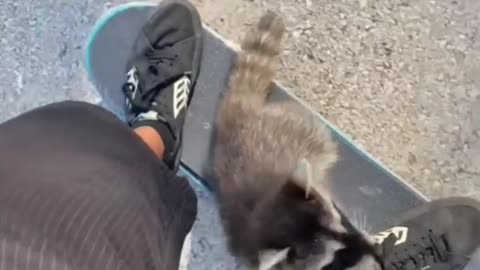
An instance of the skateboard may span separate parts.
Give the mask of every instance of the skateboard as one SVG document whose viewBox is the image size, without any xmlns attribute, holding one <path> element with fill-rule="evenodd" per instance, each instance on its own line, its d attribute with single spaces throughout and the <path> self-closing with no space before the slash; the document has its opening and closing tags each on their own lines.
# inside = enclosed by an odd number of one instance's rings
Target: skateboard
<svg viewBox="0 0 480 270">
<path fill-rule="evenodd" d="M 211 176 L 213 132 L 216 107 L 228 80 L 229 72 L 235 52 L 232 43 L 225 39 L 208 27 L 204 26 L 204 47 L 201 70 L 196 86 L 195 95 L 190 106 L 185 125 L 183 150 L 180 173 L 188 178 L 195 186 L 199 195 L 199 217 L 193 231 L 197 231 L 198 235 L 192 237 L 193 269 L 211 269 L 211 263 L 219 266 L 215 269 L 242 269 L 228 254 L 224 253 L 225 247 L 218 243 L 223 241 L 219 220 L 216 216 L 215 201 L 211 195 L 210 188 L 213 184 Z M 362 227 L 370 232 L 380 232 L 394 225 L 403 223 L 429 213 L 431 207 L 438 208 L 447 208 L 452 206 L 432 202 L 410 186 L 398 176 L 369 154 L 358 147 L 344 134 L 331 123 L 293 95 L 281 85 L 277 85 L 269 103 L 285 100 L 292 100 L 305 110 L 314 115 L 330 129 L 339 146 L 341 161 L 334 169 L 331 179 L 331 184 L 336 201 L 346 216 L 357 224 L 362 223 Z M 145 23 L 155 11 L 156 4 L 148 2 L 134 2 L 110 9 L 97 21 L 86 44 L 85 64 L 88 75 L 102 98 L 101 105 L 113 112 L 121 119 L 125 120 L 124 109 L 124 98 L 121 89 L 125 76 L 127 60 L 136 37 Z M 198 255 L 203 252 L 209 255 L 210 262 L 200 260 Z M 470 211 L 479 211 L 480 207 Z"/>
<path fill-rule="evenodd" d="M 294 100 L 298 105 L 316 116 L 330 128 L 339 146 L 342 161 L 334 168 L 331 181 L 335 199 L 347 216 L 354 218 L 361 216 L 368 221 L 367 227 L 375 232 L 389 227 L 389 218 L 425 202 L 426 198 L 403 181 L 399 177 L 370 155 L 358 147 L 344 134 L 319 114 L 312 110 L 283 87 L 276 86 L 271 102 L 288 99 Z M 207 189 L 212 185 L 211 171 L 212 161 L 212 139 L 216 106 L 226 85 L 233 58 L 235 54 L 229 42 L 207 27 L 204 27 L 204 47 L 201 71 L 196 86 L 195 95 L 190 106 L 185 125 L 182 159 L 182 172 L 199 183 Z M 147 2 L 139 2 L 124 5 L 114 8 L 104 14 L 97 22 L 88 41 L 85 61 L 90 80 L 94 83 L 103 100 L 102 105 L 124 119 L 123 109 L 124 99 L 121 89 L 125 76 L 126 63 L 137 34 L 155 9 L 155 5 Z"/>
</svg>

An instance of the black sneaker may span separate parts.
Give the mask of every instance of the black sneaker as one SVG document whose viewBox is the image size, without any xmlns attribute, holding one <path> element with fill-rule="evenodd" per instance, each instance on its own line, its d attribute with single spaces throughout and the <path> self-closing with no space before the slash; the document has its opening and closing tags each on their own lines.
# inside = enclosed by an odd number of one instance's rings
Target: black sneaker
<svg viewBox="0 0 480 270">
<path fill-rule="evenodd" d="M 199 14 L 195 8 L 189 2 L 181 0 L 164 0 L 159 4 L 158 9 L 143 28 L 143 32 L 138 36 L 127 67 L 126 80 L 123 89 L 126 99 L 127 110 L 130 125 L 135 127 L 141 125 L 141 121 L 160 121 L 167 126 L 173 137 L 174 145 L 171 151 L 165 153 L 164 161 L 174 172 L 178 169 L 182 144 L 182 133 L 187 110 L 194 92 L 194 87 L 199 73 L 202 54 L 203 38 L 203 30 Z"/>
<path fill-rule="evenodd" d="M 480 248 L 480 203 L 469 198 L 450 198 L 430 202 L 418 208 L 413 209 L 401 217 L 400 225 L 381 233 L 374 237 L 377 243 L 385 263 L 384 270 L 461 270 L 467 265 L 472 255 Z"/>
</svg>

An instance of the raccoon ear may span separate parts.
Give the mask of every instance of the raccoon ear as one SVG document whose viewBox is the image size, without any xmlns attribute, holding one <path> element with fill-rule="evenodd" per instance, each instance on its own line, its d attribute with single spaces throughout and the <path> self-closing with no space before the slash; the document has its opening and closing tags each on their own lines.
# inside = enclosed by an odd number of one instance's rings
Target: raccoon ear
<svg viewBox="0 0 480 270">
<path fill-rule="evenodd" d="M 259 270 L 269 270 L 271 269 L 279 263 L 285 260 L 287 257 L 290 248 L 284 248 L 286 249 L 278 250 L 265 250 L 260 252 L 259 257 Z"/>
<path fill-rule="evenodd" d="M 305 191 L 305 198 L 308 199 L 309 197 L 312 185 L 313 178 L 312 173 L 312 168 L 311 164 L 307 159 L 303 158 L 297 162 L 297 163 L 293 176 L 295 180 L 300 186 L 304 187 Z"/>
</svg>

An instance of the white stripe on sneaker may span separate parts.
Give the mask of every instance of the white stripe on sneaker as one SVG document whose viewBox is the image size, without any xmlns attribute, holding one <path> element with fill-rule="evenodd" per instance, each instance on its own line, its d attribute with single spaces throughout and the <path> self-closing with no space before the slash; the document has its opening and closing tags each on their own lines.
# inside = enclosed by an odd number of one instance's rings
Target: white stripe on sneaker
<svg viewBox="0 0 480 270">
<path fill-rule="evenodd" d="M 187 108 L 189 97 L 191 81 L 190 80 L 187 76 L 184 76 L 174 83 L 173 104 L 173 108 L 174 118 L 177 118 L 179 114 L 183 109 Z"/>
</svg>

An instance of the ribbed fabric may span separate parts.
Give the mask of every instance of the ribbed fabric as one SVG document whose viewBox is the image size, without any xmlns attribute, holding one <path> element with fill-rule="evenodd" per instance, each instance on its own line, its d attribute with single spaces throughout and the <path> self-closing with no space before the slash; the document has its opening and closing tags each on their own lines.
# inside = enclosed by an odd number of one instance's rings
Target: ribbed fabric
<svg viewBox="0 0 480 270">
<path fill-rule="evenodd" d="M 60 269 L 119 270 L 123 269 L 146 270 L 177 269 L 181 250 L 184 239 L 193 224 L 196 213 L 196 196 L 184 178 L 177 177 L 163 164 L 131 130 L 110 113 L 96 106 L 78 102 L 63 102 L 42 107 L 0 125 L 0 270 L 51 270 Z"/>
</svg>

